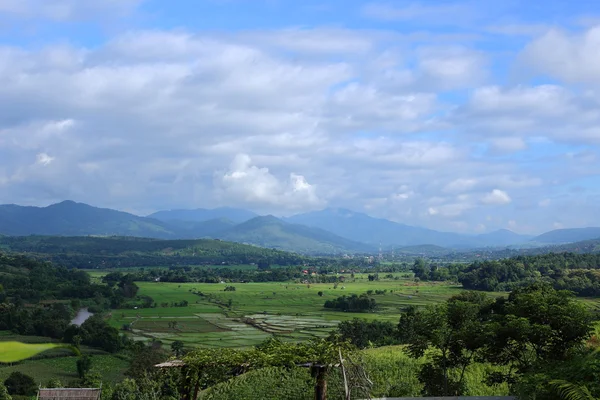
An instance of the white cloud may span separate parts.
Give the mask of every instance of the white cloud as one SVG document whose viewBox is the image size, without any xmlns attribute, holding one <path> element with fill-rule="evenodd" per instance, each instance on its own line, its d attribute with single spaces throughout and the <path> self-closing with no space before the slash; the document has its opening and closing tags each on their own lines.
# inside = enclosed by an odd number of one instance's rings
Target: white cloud
<svg viewBox="0 0 600 400">
<path fill-rule="evenodd" d="M 500 152 L 514 152 L 524 150 L 527 148 L 527 144 L 523 138 L 519 137 L 499 137 L 490 139 L 490 142 L 494 150 Z"/>
<path fill-rule="evenodd" d="M 600 84 L 600 26 L 595 26 L 579 34 L 570 34 L 564 31 L 553 29 L 535 40 L 526 47 L 521 55 L 522 61 L 535 70 L 568 82 Z"/>
<path fill-rule="evenodd" d="M 450 182 L 444 187 L 444 191 L 449 192 L 457 192 L 461 193 L 467 191 L 468 191 L 474 187 L 479 183 L 478 179 L 468 178 L 459 178 Z"/>
<path fill-rule="evenodd" d="M 38 153 L 36 157 L 37 161 L 36 162 L 41 165 L 43 166 L 47 166 L 53 162 L 55 158 L 48 155 L 49 154 L 43 153 Z"/>
<path fill-rule="evenodd" d="M 506 192 L 499 189 L 495 189 L 489 193 L 484 196 L 481 200 L 483 204 L 490 205 L 503 205 L 511 203 L 512 199 L 510 197 Z"/>
<path fill-rule="evenodd" d="M 217 178 L 216 185 L 231 199 L 240 200 L 244 203 L 250 203 L 260 207 L 268 206 L 286 210 L 303 209 L 308 209 L 320 206 L 324 204 L 317 195 L 315 187 L 307 182 L 304 176 L 294 173 L 290 173 L 288 181 L 281 181 L 269 172 L 269 168 L 261 168 L 253 165 L 250 157 L 246 154 L 238 154 L 230 165 L 229 171 Z"/>
</svg>

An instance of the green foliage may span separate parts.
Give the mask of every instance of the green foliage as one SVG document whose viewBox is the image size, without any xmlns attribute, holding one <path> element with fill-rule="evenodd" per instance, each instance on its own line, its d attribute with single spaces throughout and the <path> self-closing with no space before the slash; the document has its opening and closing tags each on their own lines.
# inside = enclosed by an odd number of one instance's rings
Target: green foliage
<svg viewBox="0 0 600 400">
<path fill-rule="evenodd" d="M 62 388 L 64 387 L 62 382 L 57 378 L 52 378 L 46 383 L 45 387 L 48 388 Z"/>
<path fill-rule="evenodd" d="M 498 364 L 512 365 L 517 374 L 533 372 L 544 366 L 547 362 L 568 360 L 574 351 L 592 332 L 591 316 L 583 304 L 576 301 L 570 292 L 555 290 L 547 284 L 535 284 L 530 286 L 513 291 L 507 299 L 499 297 L 493 306 L 494 315 L 490 328 L 492 333 L 485 355 L 486 359 Z"/>
<path fill-rule="evenodd" d="M 299 344 L 287 343 L 274 339 L 269 339 L 259 346 L 248 350 L 218 349 L 199 349 L 189 352 L 183 359 L 188 367 L 188 374 L 199 384 L 200 388 L 204 389 L 225 381 L 248 371 L 268 367 L 282 367 L 291 368 L 299 364 L 311 363 L 320 364 L 330 364 L 339 361 L 339 351 L 350 352 L 355 348 L 346 343 L 339 343 L 322 340 L 313 340 Z"/>
<path fill-rule="evenodd" d="M 324 304 L 324 308 L 330 309 L 334 309 L 343 311 L 360 312 L 368 312 L 373 311 L 377 308 L 377 304 L 376 300 L 370 297 L 366 294 L 357 295 L 353 294 L 349 296 L 344 295 L 333 300 L 327 300 Z"/>
<path fill-rule="evenodd" d="M 596 400 L 587 387 L 578 385 L 562 380 L 549 381 L 550 385 L 556 388 L 556 390 L 563 400 Z"/>
<path fill-rule="evenodd" d="M 92 360 L 91 356 L 87 355 L 83 356 L 77 360 L 76 364 L 77 368 L 77 372 L 80 379 L 83 379 L 85 376 L 90 370 L 92 366 Z"/>
<path fill-rule="evenodd" d="M 422 357 L 429 351 L 427 362 L 420 367 L 419 378 L 424 385 L 423 391 L 425 395 L 436 396 L 460 395 L 464 393 L 466 388 L 464 380 L 466 368 L 474 361 L 476 355 L 484 346 L 487 333 L 484 326 L 489 316 L 486 310 L 492 302 L 484 294 L 472 292 L 465 292 L 449 299 L 447 303 L 429 307 L 417 313 L 414 309 L 402 316 L 399 326 L 401 330 L 406 329 L 405 337 L 408 342 L 408 351 L 413 357 L 418 358 Z"/>
<path fill-rule="evenodd" d="M 178 357 L 182 355 L 183 353 L 184 345 L 185 344 L 181 341 L 178 340 L 171 343 L 171 349 L 175 356 Z"/>
<path fill-rule="evenodd" d="M 4 382 L 5 387 L 11 395 L 19 395 L 30 396 L 34 395 L 37 391 L 37 386 L 35 380 L 30 376 L 17 371 L 12 373 Z"/>
<path fill-rule="evenodd" d="M 158 364 L 164 361 L 168 358 L 168 354 L 159 347 L 150 345 L 144 345 L 136 351 L 129 368 L 126 372 L 126 375 L 135 379 L 139 379 L 145 376 L 149 373 L 155 370 L 154 365 Z"/>
<path fill-rule="evenodd" d="M 105 350 L 105 351 L 113 353 L 118 351 L 123 347 L 123 343 L 116 328 L 112 327 L 105 321 L 101 315 L 94 315 L 86 320 L 79 328 L 71 327 L 72 338 L 79 336 L 81 339 L 82 343 Z"/>
<path fill-rule="evenodd" d="M 337 328 L 337 333 L 343 340 L 347 340 L 359 348 L 376 347 L 395 344 L 399 344 L 399 336 L 396 326 L 390 322 L 374 320 L 375 321 L 367 321 L 363 319 L 355 318 L 353 320 L 341 322 Z"/>
<path fill-rule="evenodd" d="M 600 254 L 551 253 L 534 256 L 521 256 L 493 261 L 477 261 L 468 266 L 459 276 L 459 280 L 465 288 L 470 289 L 493 291 L 511 290 L 541 280 L 551 284 L 557 290 L 570 290 L 581 296 L 596 296 L 600 294 Z"/>
<path fill-rule="evenodd" d="M 0 400 L 12 400 L 12 396 L 9 393 L 6 387 L 3 383 L 0 382 Z"/>
</svg>

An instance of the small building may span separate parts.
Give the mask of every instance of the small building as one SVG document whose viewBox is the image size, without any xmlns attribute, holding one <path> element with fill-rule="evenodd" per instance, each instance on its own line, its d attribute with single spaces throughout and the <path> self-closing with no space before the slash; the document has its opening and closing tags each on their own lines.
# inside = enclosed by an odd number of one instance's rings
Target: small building
<svg viewBox="0 0 600 400">
<path fill-rule="evenodd" d="M 102 389 L 100 388 L 40 388 L 37 397 L 38 400 L 100 400 Z"/>
</svg>

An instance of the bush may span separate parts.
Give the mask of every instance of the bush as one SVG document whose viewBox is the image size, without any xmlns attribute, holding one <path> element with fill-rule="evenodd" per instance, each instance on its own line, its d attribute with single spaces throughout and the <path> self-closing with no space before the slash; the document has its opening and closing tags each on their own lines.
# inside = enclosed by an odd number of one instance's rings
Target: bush
<svg viewBox="0 0 600 400">
<path fill-rule="evenodd" d="M 17 371 L 12 373 L 4 382 L 4 384 L 11 395 L 17 395 L 32 396 L 37 393 L 37 386 L 35 380 L 30 376 Z"/>
</svg>

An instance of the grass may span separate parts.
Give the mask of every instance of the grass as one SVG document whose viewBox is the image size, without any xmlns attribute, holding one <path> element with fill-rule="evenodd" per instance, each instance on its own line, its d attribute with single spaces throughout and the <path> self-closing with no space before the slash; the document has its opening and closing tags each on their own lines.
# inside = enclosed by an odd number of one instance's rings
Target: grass
<svg viewBox="0 0 600 400">
<path fill-rule="evenodd" d="M 55 343 L 43 343 L 31 344 L 12 341 L 4 341 L 0 343 L 0 363 L 11 363 L 27 359 L 49 350 L 65 346 Z"/>
<path fill-rule="evenodd" d="M 37 383 L 44 384 L 51 379 L 59 379 L 63 384 L 67 384 L 78 379 L 76 364 L 78 357 L 72 356 L 66 357 L 61 357 L 32 360 L 27 360 L 15 365 L 10 365 L 0 366 L 0 381 L 4 381 L 12 372 L 18 371 L 34 377 Z M 104 381 L 114 382 L 122 379 L 124 371 L 128 368 L 129 362 L 112 355 L 92 355 L 92 372 L 96 372 L 100 373 Z"/>
</svg>

